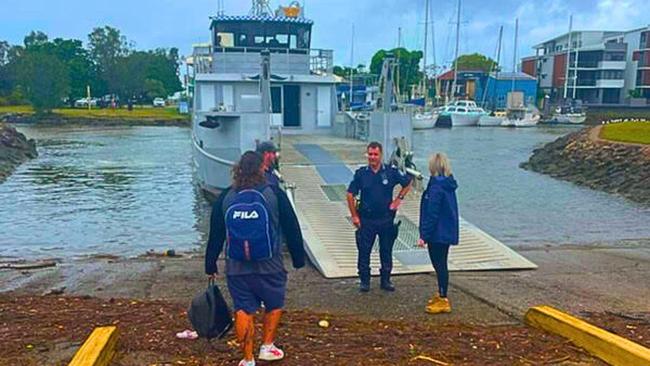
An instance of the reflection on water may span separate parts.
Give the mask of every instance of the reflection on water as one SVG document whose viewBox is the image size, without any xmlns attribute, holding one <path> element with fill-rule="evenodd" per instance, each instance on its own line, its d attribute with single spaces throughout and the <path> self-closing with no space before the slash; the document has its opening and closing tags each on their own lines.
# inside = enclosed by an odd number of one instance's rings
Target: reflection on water
<svg viewBox="0 0 650 366">
<path fill-rule="evenodd" d="M 31 127 L 19 126 L 19 130 L 38 141 L 39 157 L 20 166 L 4 184 L 0 184 L 0 257 L 70 256 L 105 253 L 129 256 L 141 254 L 150 249 L 161 251 L 172 248 L 178 251 L 196 249 L 207 240 L 209 205 L 193 182 L 189 129 L 172 127 L 121 127 L 109 128 Z M 533 149 L 573 130 L 559 127 L 526 129 L 476 128 L 458 128 L 451 130 L 432 130 L 414 133 L 414 143 L 418 166 L 426 169 L 426 154 L 435 151 L 448 152 L 460 186 L 459 195 L 461 214 L 468 220 L 504 242 L 514 245 L 528 245 L 532 243 L 577 243 L 623 239 L 650 238 L 650 210 L 615 196 L 581 187 L 521 169 L 517 166 L 528 158 Z"/>
<path fill-rule="evenodd" d="M 192 182 L 191 150 L 189 144 L 189 130 L 184 128 L 163 127 L 75 128 L 39 128 L 19 126 L 20 131 L 37 140 L 39 158 L 22 165 L 0 188 L 0 202 L 4 202 L 0 211 L 0 256 L 24 257 L 47 256 L 70 256 L 100 253 L 108 253 L 128 256 L 141 254 L 150 249 L 161 251 L 167 249 L 186 250 L 196 248 L 205 241 L 207 204 Z"/>
<path fill-rule="evenodd" d="M 520 163 L 527 160 L 534 149 L 576 129 L 576 127 L 562 127 L 555 126 L 523 129 L 477 128 L 437 129 L 414 133 L 417 166 L 426 168 L 426 155 L 434 151 L 443 151 L 448 154 L 460 186 L 458 193 L 461 216 L 507 244 L 524 245 L 531 243 L 581 243 L 627 239 L 650 238 L 650 209 L 613 195 L 583 187 L 519 168 Z"/>
<path fill-rule="evenodd" d="M 29 173 L 33 178 L 33 184 L 40 185 L 51 185 L 53 189 L 60 187 L 72 188 L 81 185 L 90 189 L 102 189 L 116 191 L 127 190 L 129 185 L 133 182 L 137 172 L 130 172 L 128 168 L 124 167 L 108 167 L 93 171 L 71 166 L 65 166 L 47 165 L 43 165 L 29 168 Z"/>
</svg>

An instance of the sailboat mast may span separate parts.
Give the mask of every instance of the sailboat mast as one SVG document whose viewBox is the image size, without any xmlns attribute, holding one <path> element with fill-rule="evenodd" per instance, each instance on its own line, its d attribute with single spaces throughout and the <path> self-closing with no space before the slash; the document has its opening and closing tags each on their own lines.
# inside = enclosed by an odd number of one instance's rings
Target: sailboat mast
<svg viewBox="0 0 650 366">
<path fill-rule="evenodd" d="M 458 62 L 459 45 L 460 31 L 460 18 L 461 4 L 461 0 L 458 0 L 457 17 L 457 21 L 456 26 L 457 24 L 456 35 L 455 53 L 454 62 L 454 77 L 452 87 L 452 99 L 455 95 L 456 85 L 457 84 Z"/>
<path fill-rule="evenodd" d="M 513 66 L 512 83 L 511 90 L 514 94 L 515 88 L 515 83 L 517 68 L 517 58 L 518 28 L 518 18 L 516 18 L 515 23 L 515 33 L 514 40 L 513 61 Z"/>
<path fill-rule="evenodd" d="M 564 84 L 563 98 L 566 100 L 568 92 L 569 67 L 570 63 L 570 54 L 572 38 L 572 14 L 570 17 L 569 28 L 568 43 L 566 61 L 565 83 Z"/>
<path fill-rule="evenodd" d="M 575 55 L 574 66 L 573 88 L 572 95 L 572 99 L 576 99 L 576 90 L 578 74 L 578 64 L 579 48 L 578 41 L 576 41 Z"/>
<path fill-rule="evenodd" d="M 503 26 L 502 24 L 500 27 L 497 51 L 496 60 L 495 70 L 495 74 L 498 81 L 499 68 L 501 53 L 502 44 Z"/>
<path fill-rule="evenodd" d="M 432 45 L 433 67 L 433 76 L 435 92 L 436 104 L 437 106 L 440 96 L 440 82 L 438 79 L 438 70 L 436 54 L 436 44 L 435 37 L 436 39 L 435 28 L 435 21 L 432 16 Z"/>
<path fill-rule="evenodd" d="M 430 0 L 426 0 L 425 5 L 425 16 L 424 39 L 424 49 L 422 74 L 422 80 L 421 84 L 422 86 L 420 92 L 424 95 L 425 101 L 426 106 L 426 102 L 427 76 L 426 70 L 427 64 L 428 31 L 429 17 L 429 8 Z"/>
<path fill-rule="evenodd" d="M 495 108 L 495 102 L 494 100 L 495 96 L 495 92 L 490 92 L 490 75 L 493 70 L 495 73 L 495 87 L 498 82 L 498 75 L 499 71 L 500 57 L 502 42 L 503 26 L 500 26 L 499 34 L 498 38 L 496 54 L 496 60 L 495 64 L 491 68 L 488 74 L 486 85 L 481 104 L 481 107 L 485 108 L 485 104 L 488 94 L 492 95 L 491 102 L 491 108 Z"/>
<path fill-rule="evenodd" d="M 354 41 L 355 31 L 354 24 L 352 24 L 351 39 L 351 54 L 350 58 L 349 89 L 349 108 L 351 112 L 352 110 L 353 94 L 353 81 L 354 59 Z"/>
</svg>

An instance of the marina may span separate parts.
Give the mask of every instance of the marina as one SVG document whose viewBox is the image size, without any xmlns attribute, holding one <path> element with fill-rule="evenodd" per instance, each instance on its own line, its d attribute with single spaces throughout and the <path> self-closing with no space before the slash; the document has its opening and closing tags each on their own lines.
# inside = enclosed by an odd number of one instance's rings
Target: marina
<svg viewBox="0 0 650 366">
<path fill-rule="evenodd" d="M 647 119 L 650 27 L 619 31 L 575 31 L 571 14 L 568 32 L 534 46 L 536 55 L 520 59 L 519 16 L 524 42 L 551 33 L 571 4 L 550 11 L 553 19 L 543 17 L 544 4 L 503 10 L 498 17 L 481 7 L 467 8 L 463 1 L 378 4 L 362 0 L 345 11 L 324 2 L 254 0 L 246 2 L 217 1 L 217 11 L 169 3 L 150 12 L 159 25 L 160 13 L 186 20 L 188 27 L 140 32 L 138 43 L 152 42 L 143 36 L 169 37 L 164 44 L 183 43 L 182 47 L 142 49 L 112 26 L 93 28 L 87 43 L 32 31 L 21 42 L 0 40 L 0 325 L 0 364 L 15 365 L 254 365 L 282 359 L 282 365 L 406 365 L 425 363 L 441 365 L 625 365 L 650 363 L 649 290 L 650 256 L 649 123 Z M 513 18 L 512 69 L 502 64 L 502 39 L 506 18 Z M 448 14 L 446 55 L 437 54 L 435 24 Z M 495 59 L 486 56 L 487 35 L 499 30 Z M 397 43 L 386 49 L 389 31 L 397 30 Z M 120 10 L 119 19 L 134 17 Z"/>
<path fill-rule="evenodd" d="M 305 234 L 307 250 L 314 264 L 326 278 L 356 277 L 357 269 L 354 231 L 346 214 L 347 209 L 343 199 L 347 183 L 352 179 L 352 170 L 319 145 L 319 135 L 343 135 L 338 144 L 345 147 L 351 145 L 346 132 L 352 122 L 349 118 L 336 118 L 334 81 L 331 77 L 331 60 L 315 63 L 311 55 L 329 55 L 331 51 L 309 49 L 312 22 L 302 16 L 300 7 L 296 5 L 291 17 L 281 7 L 274 15 L 260 3 L 246 17 L 219 16 L 212 18 L 212 48 L 207 53 L 194 54 L 195 61 L 203 59 L 209 63 L 195 69 L 196 90 L 192 126 L 193 159 L 200 185 L 205 190 L 215 195 L 229 185 L 229 173 L 237 157 L 261 142 L 276 138 L 282 149 L 296 150 L 309 160 L 309 164 L 297 168 L 291 159 L 285 159 L 280 174 L 284 177 L 286 190 L 296 210 Z M 408 158 L 412 141 L 412 116 L 392 108 L 397 63 L 392 55 L 384 60 L 380 82 L 381 99 L 368 119 L 366 141 L 378 141 L 383 144 L 387 163 L 396 166 L 404 172 L 422 178 Z M 451 252 L 450 265 L 451 270 L 534 269 L 535 265 L 476 227 L 461 219 L 461 249 Z M 400 274 L 432 271 L 424 249 L 417 248 L 418 195 L 404 205 L 402 216 L 397 219 L 403 226 L 395 252 L 394 273 Z M 451 119 L 452 126 L 475 126 L 484 111 L 471 101 L 459 101 L 440 113 Z M 291 143 L 290 136 L 304 135 L 302 142 Z M 375 270 L 378 259 L 376 252 L 373 258 Z M 279 50 L 270 46 L 283 46 Z M 314 68 L 314 63 L 324 68 Z"/>
</svg>

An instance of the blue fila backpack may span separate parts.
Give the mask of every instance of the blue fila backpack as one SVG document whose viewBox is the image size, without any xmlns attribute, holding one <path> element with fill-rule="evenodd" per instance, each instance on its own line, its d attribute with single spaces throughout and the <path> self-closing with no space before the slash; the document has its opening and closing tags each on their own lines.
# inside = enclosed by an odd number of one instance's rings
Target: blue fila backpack
<svg viewBox="0 0 650 366">
<path fill-rule="evenodd" d="M 267 200 L 259 190 L 250 189 L 237 192 L 225 213 L 225 220 L 227 235 L 227 258 L 244 262 L 266 260 L 272 258 L 275 234 L 273 228 Z"/>
</svg>

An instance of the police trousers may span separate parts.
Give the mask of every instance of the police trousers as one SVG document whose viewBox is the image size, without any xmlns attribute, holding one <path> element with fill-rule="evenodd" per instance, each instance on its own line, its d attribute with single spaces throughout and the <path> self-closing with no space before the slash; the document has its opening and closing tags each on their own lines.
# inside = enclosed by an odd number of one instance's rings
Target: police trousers
<svg viewBox="0 0 650 366">
<path fill-rule="evenodd" d="M 380 255 L 381 273 L 390 274 L 392 270 L 392 254 L 393 246 L 398 234 L 398 227 L 394 224 L 392 216 L 380 219 L 371 219 L 361 218 L 361 227 L 355 232 L 358 251 L 358 260 L 357 265 L 358 269 L 358 273 L 361 278 L 370 278 L 370 257 L 376 237 L 379 236 L 379 249 Z"/>
</svg>

